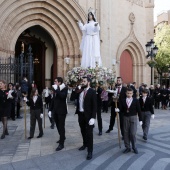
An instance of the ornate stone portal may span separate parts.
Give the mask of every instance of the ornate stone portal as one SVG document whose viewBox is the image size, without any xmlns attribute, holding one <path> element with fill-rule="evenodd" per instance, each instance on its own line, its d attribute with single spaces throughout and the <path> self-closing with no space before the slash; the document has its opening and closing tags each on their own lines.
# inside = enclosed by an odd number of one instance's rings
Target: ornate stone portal
<svg viewBox="0 0 170 170">
<path fill-rule="evenodd" d="M 63 76 L 65 75 L 67 66 L 63 59 L 68 55 L 70 58 L 69 68 L 72 68 L 80 65 L 81 55 L 79 48 L 82 36 L 75 19 L 80 19 L 83 23 L 87 22 L 87 12 L 90 7 L 96 10 L 96 15 L 101 27 L 100 40 L 101 38 L 101 53 L 103 65 L 109 68 L 112 68 L 112 59 L 117 59 L 116 71 L 118 76 L 120 71 L 119 63 L 121 54 L 124 50 L 128 49 L 132 55 L 133 59 L 133 67 L 136 73 L 133 79 L 138 85 L 142 82 L 148 83 L 150 80 L 149 76 L 142 77 L 147 71 L 144 49 L 147 39 L 153 38 L 153 1 L 145 0 L 123 0 L 119 1 L 107 0 L 85 0 L 87 1 L 79 0 L 48 0 L 50 1 L 42 0 L 19 0 L 10 0 L 12 1 L 1 0 L 0 3 L 0 56 L 7 57 L 15 55 L 15 46 L 18 38 L 22 32 L 31 27 L 36 26 L 40 26 L 49 33 L 54 42 L 56 49 L 55 54 L 56 52 L 54 74 Z M 133 25 L 133 32 L 131 25 Z M 51 48 L 47 48 L 48 51 Z"/>
</svg>

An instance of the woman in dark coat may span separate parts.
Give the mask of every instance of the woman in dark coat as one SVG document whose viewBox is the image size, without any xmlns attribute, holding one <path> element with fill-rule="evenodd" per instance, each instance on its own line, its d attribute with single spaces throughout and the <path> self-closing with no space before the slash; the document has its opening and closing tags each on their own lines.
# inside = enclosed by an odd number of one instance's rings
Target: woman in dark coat
<svg viewBox="0 0 170 170">
<path fill-rule="evenodd" d="M 42 121 L 43 115 L 43 104 L 42 99 L 38 94 L 38 90 L 35 88 L 33 88 L 31 92 L 31 95 L 29 100 L 28 101 L 26 97 L 24 97 L 24 101 L 26 101 L 27 105 L 30 106 L 30 137 L 27 138 L 30 139 L 34 137 L 35 128 L 36 124 L 36 120 L 38 121 L 39 131 L 39 136 L 38 134 L 37 138 L 41 138 L 43 135 Z"/>
<path fill-rule="evenodd" d="M 9 116 L 10 112 L 10 106 L 9 108 L 10 103 L 8 99 L 9 99 L 10 95 L 9 97 L 9 93 L 7 89 L 7 85 L 5 81 L 4 80 L 0 80 L 0 115 L 3 126 L 3 132 L 1 136 L 1 139 L 4 139 L 5 137 L 5 135 L 9 135 L 7 127 L 7 117 Z"/>
</svg>

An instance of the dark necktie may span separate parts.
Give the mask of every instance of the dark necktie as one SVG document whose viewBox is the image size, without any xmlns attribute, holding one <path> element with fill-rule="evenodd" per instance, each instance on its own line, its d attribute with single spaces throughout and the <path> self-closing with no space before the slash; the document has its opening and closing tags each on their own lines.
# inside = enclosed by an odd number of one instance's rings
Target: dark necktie
<svg viewBox="0 0 170 170">
<path fill-rule="evenodd" d="M 120 87 L 118 85 L 118 94 L 120 94 Z"/>
<path fill-rule="evenodd" d="M 85 98 L 87 91 L 88 90 L 84 90 L 84 93 L 83 98 Z"/>
</svg>

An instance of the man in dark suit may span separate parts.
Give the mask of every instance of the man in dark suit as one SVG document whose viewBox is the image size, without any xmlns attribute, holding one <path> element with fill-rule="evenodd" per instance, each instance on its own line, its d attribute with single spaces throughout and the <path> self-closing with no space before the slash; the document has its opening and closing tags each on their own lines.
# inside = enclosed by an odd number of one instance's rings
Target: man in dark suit
<svg viewBox="0 0 170 170">
<path fill-rule="evenodd" d="M 154 118 L 154 114 L 153 103 L 151 98 L 147 96 L 149 92 L 147 89 L 143 89 L 142 93 L 142 97 L 140 97 L 139 101 L 142 113 L 142 119 L 143 125 L 142 123 L 143 135 L 143 139 L 146 140 L 147 140 L 148 133 L 150 125 L 150 122 L 151 116 L 153 120 Z"/>
<path fill-rule="evenodd" d="M 60 136 L 60 138 L 58 142 L 59 144 L 57 148 L 56 147 L 56 151 L 59 151 L 63 149 L 64 148 L 65 134 L 65 122 L 67 111 L 67 106 L 66 101 L 68 89 L 63 82 L 63 79 L 61 77 L 57 77 L 54 82 L 53 89 L 54 87 L 54 96 L 52 100 L 52 101 L 48 114 L 51 119 L 52 114 L 51 116 L 52 111 L 53 112 L 54 120 L 56 124 L 58 132 Z"/>
<path fill-rule="evenodd" d="M 87 148 L 88 154 L 86 159 L 88 160 L 92 159 L 93 147 L 93 130 L 96 116 L 97 108 L 97 102 L 96 91 L 91 88 L 90 87 L 90 83 L 91 81 L 89 77 L 84 77 L 82 83 L 82 87 L 79 87 L 79 90 L 76 90 L 77 94 L 78 92 L 77 99 L 77 105 L 76 114 L 78 114 L 78 119 L 81 132 L 83 139 L 83 146 L 78 149 L 81 150 L 85 150 L 86 146 Z"/>
<path fill-rule="evenodd" d="M 138 151 L 136 147 L 136 141 L 137 123 L 137 114 L 138 114 L 140 125 L 142 125 L 142 120 L 140 107 L 138 99 L 132 97 L 133 95 L 133 91 L 130 87 L 129 89 L 127 89 L 126 95 L 127 95 L 126 99 L 122 100 L 120 105 L 120 112 L 122 112 L 124 116 L 123 122 L 124 124 L 124 143 L 126 148 L 123 153 L 127 153 L 131 151 L 131 150 L 130 141 L 132 145 L 132 149 L 133 149 L 135 154 L 138 154 Z M 119 112 L 119 109 L 116 108 L 115 111 L 118 112 Z"/>
<path fill-rule="evenodd" d="M 117 77 L 116 92 L 116 94 L 114 95 L 119 96 L 118 103 L 117 102 L 119 108 L 119 104 L 120 105 L 122 100 L 126 98 L 126 86 L 125 88 L 122 84 L 122 79 L 121 77 Z M 113 127 L 115 123 L 116 112 L 115 111 L 115 101 L 113 101 L 112 104 L 111 108 L 111 112 L 110 123 L 109 128 L 106 132 L 106 133 L 110 133 L 111 130 L 112 132 L 113 128 Z M 120 110 L 119 116 L 120 122 L 120 127 L 122 136 L 122 140 L 124 135 L 123 130 L 123 114 Z"/>
<path fill-rule="evenodd" d="M 101 136 L 102 134 L 102 120 L 101 113 L 102 101 L 101 97 L 102 89 L 98 83 L 96 88 L 97 100 L 97 118 L 98 124 L 99 134 L 97 135 Z"/>
</svg>

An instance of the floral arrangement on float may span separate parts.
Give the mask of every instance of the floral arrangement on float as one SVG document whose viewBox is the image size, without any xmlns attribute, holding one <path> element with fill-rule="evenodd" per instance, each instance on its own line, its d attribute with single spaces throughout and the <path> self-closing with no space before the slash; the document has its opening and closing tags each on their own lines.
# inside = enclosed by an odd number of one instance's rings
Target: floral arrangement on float
<svg viewBox="0 0 170 170">
<path fill-rule="evenodd" d="M 73 87 L 80 83 L 85 76 L 90 77 L 92 81 L 91 86 L 94 87 L 98 84 L 102 85 L 105 84 L 113 84 L 115 81 L 115 73 L 112 69 L 104 67 L 100 67 L 96 66 L 96 68 L 89 68 L 75 67 L 71 70 L 67 72 L 66 81 L 66 82 L 68 85 Z"/>
</svg>

